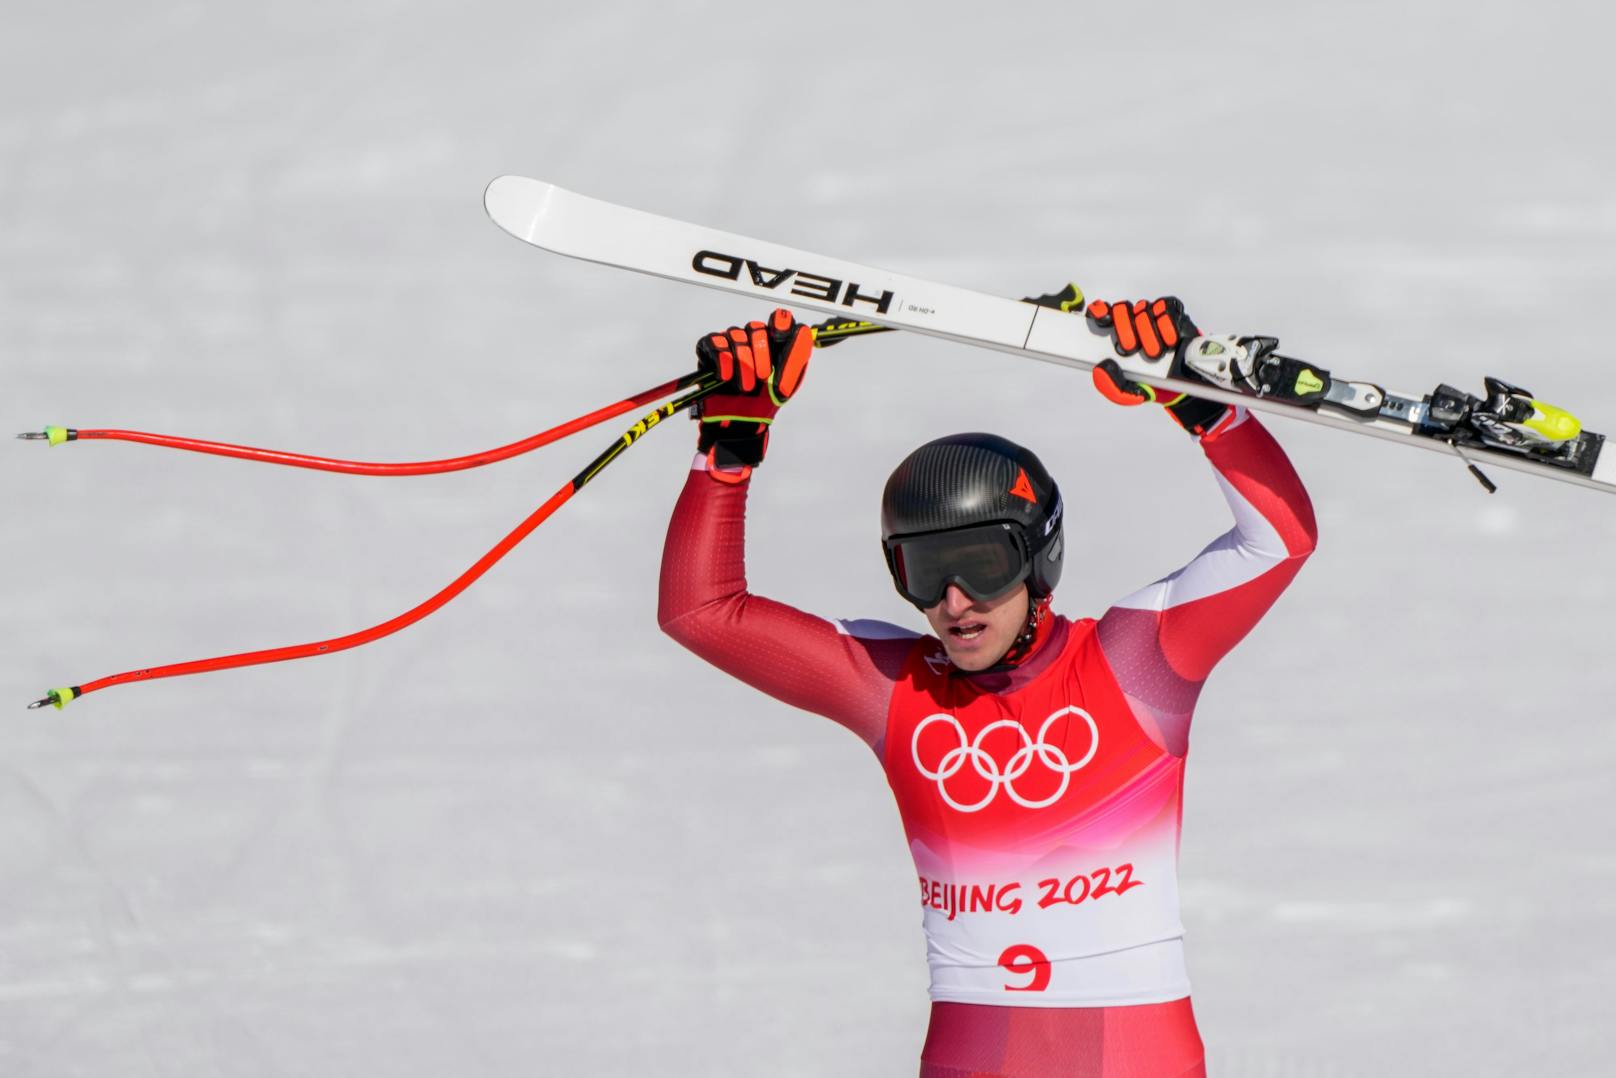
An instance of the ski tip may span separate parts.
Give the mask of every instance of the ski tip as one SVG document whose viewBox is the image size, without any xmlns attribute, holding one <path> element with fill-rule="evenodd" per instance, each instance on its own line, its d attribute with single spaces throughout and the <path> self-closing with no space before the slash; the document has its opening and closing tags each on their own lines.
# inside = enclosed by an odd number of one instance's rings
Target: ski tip
<svg viewBox="0 0 1616 1078">
<path fill-rule="evenodd" d="M 485 189 L 483 200 L 485 211 L 495 223 L 503 225 L 502 216 L 511 200 L 514 189 L 522 178 L 511 175 L 500 175 L 490 181 Z"/>
<path fill-rule="evenodd" d="M 530 241 L 534 230 L 543 217 L 550 195 L 559 189 L 550 183 L 515 175 L 502 175 L 491 181 L 484 191 L 484 209 L 496 225 L 518 238 Z"/>
<path fill-rule="evenodd" d="M 527 179 L 513 174 L 505 174 L 494 178 L 485 187 L 484 199 L 485 205 L 494 197 L 496 191 L 500 190 Z"/>
</svg>

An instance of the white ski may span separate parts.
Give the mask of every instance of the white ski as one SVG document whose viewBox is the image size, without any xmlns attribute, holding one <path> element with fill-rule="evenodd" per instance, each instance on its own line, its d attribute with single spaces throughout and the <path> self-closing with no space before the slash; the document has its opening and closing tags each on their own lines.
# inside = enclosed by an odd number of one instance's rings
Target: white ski
<svg viewBox="0 0 1616 1078">
<path fill-rule="evenodd" d="M 813 310 L 1084 369 L 1112 358 L 1136 381 L 1428 449 L 1492 465 L 1616 493 L 1616 452 L 1601 454 L 1603 436 L 1581 431 L 1566 413 L 1532 400 L 1525 391 L 1489 378 L 1487 398 L 1474 398 L 1443 385 L 1432 395 L 1403 395 L 1372 384 L 1331 378 L 1327 371 L 1275 355 L 1270 358 L 1303 370 L 1299 385 L 1317 388 L 1305 403 L 1275 395 L 1255 377 L 1225 387 L 1169 376 L 1170 356 L 1157 361 L 1116 355 L 1108 335 L 1093 331 L 1086 320 L 1055 309 L 918 279 L 609 203 L 533 179 L 503 175 L 488 186 L 484 206 L 494 222 L 515 237 L 558 254 L 731 292 L 776 304 Z M 1274 344 L 1261 338 L 1198 337 L 1186 362 L 1199 373 L 1216 378 L 1226 356 L 1247 364 L 1268 358 Z M 1548 442 L 1538 433 L 1546 430 L 1560 441 Z"/>
</svg>

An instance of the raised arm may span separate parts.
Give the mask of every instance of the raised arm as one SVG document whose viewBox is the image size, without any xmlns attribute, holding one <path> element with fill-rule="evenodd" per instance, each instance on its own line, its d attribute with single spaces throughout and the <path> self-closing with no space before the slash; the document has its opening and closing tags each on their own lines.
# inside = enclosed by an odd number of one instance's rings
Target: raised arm
<svg viewBox="0 0 1616 1078">
<path fill-rule="evenodd" d="M 700 449 L 674 511 L 664 549 L 659 594 L 659 625 L 675 640 L 716 667 L 782 701 L 829 718 L 849 728 L 877 750 L 884 731 L 892 685 L 916 634 L 877 622 L 834 622 L 749 593 L 745 573 L 745 511 L 752 470 L 761 463 L 775 411 L 798 388 L 809 345 L 808 327 L 794 325 L 788 312 L 776 311 L 767 327 L 759 323 L 703 339 L 698 351 L 706 365 L 734 384 L 736 392 L 710 397 L 704 404 Z"/>
<path fill-rule="evenodd" d="M 1275 440 L 1247 410 L 1185 396 L 1164 402 L 1175 419 L 1199 441 L 1234 517 L 1234 525 L 1180 570 L 1116 602 L 1098 623 L 1101 648 L 1142 723 L 1170 751 L 1182 755 L 1186 750 L 1191 716 L 1202 685 L 1215 664 L 1253 628 L 1295 576 L 1316 545 L 1317 531 L 1311 503 L 1291 464 Z M 1119 334 L 1165 352 L 1195 331 L 1175 299 L 1130 307 L 1133 314 L 1157 315 L 1143 334 L 1129 327 Z M 1107 397 L 1124 404 L 1156 399 L 1148 388 L 1128 382 L 1114 366 L 1096 368 L 1096 384 Z M 1127 321 L 1130 305 L 1094 304 L 1089 317 L 1104 326 Z M 1148 342 L 1151 330 L 1159 331 L 1160 341 Z"/>
</svg>

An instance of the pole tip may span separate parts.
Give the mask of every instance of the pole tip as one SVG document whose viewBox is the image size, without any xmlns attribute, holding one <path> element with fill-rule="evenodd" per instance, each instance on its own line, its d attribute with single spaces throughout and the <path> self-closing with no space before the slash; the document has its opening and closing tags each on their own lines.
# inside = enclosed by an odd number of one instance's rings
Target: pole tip
<svg viewBox="0 0 1616 1078">
<path fill-rule="evenodd" d="M 41 431 L 20 433 L 15 436 L 20 440 L 41 441 L 46 441 L 53 446 L 76 439 L 76 431 L 71 429 L 57 426 L 47 426 Z"/>
<path fill-rule="evenodd" d="M 51 689 L 44 697 L 28 705 L 29 710 L 39 709 L 48 705 L 60 710 L 80 694 L 76 688 L 65 688 Z"/>
</svg>

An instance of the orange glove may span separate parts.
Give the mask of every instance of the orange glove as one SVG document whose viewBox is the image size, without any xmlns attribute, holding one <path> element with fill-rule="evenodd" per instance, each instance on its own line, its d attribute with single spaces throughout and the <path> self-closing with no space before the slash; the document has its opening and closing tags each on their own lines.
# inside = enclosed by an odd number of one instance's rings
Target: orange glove
<svg viewBox="0 0 1616 1078">
<path fill-rule="evenodd" d="M 726 385 L 697 405 L 701 428 L 697 448 L 707 453 L 710 469 L 742 469 L 741 479 L 764 458 L 770 426 L 777 411 L 800 388 L 814 344 L 813 327 L 796 323 L 792 313 L 782 308 L 771 313 L 767 324 L 757 321 L 705 336 L 696 343 L 699 370 L 718 376 Z"/>
<path fill-rule="evenodd" d="M 1153 387 L 1130 380 L 1115 359 L 1106 359 L 1093 368 L 1092 376 L 1095 387 L 1108 400 L 1128 407 L 1150 402 L 1162 404 L 1170 416 L 1185 430 L 1196 435 L 1202 435 L 1213 429 L 1231 410 L 1229 405 L 1183 393 L 1173 394 L 1160 392 Z"/>
<path fill-rule="evenodd" d="M 1091 328 L 1110 331 L 1115 349 L 1125 356 L 1141 353 L 1152 360 L 1175 354 L 1179 344 L 1200 335 L 1177 297 L 1165 297 L 1157 300 L 1109 303 L 1097 300 L 1086 309 Z M 1231 411 L 1228 405 L 1182 393 L 1165 394 L 1148 385 L 1131 380 L 1114 359 L 1104 360 L 1092 370 L 1095 387 L 1108 401 L 1128 406 L 1152 402 L 1162 404 L 1174 421 L 1191 434 L 1202 435 L 1214 428 Z"/>
<path fill-rule="evenodd" d="M 1125 357 L 1141 352 L 1149 359 L 1155 360 L 1173 352 L 1180 343 L 1200 335 L 1199 331 L 1185 312 L 1182 302 L 1176 297 L 1168 296 L 1156 300 L 1110 303 L 1102 300 L 1091 303 L 1086 312 L 1090 325 L 1097 330 L 1109 330 L 1116 350 Z"/>
</svg>

